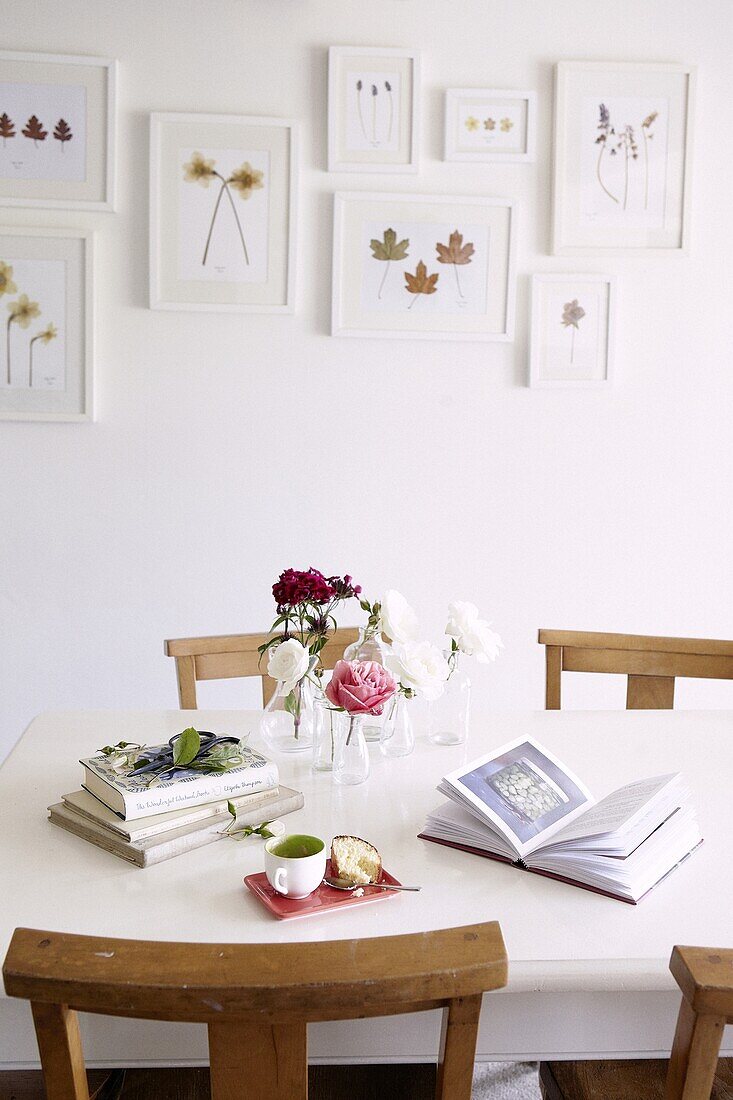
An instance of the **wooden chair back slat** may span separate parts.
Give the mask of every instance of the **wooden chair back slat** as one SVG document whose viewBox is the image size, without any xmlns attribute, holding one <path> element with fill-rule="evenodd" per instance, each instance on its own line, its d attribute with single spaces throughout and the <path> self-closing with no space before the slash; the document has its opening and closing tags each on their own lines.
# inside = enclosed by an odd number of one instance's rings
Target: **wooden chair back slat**
<svg viewBox="0 0 733 1100">
<path fill-rule="evenodd" d="M 198 681 L 236 678 L 261 677 L 263 705 L 268 703 L 276 688 L 276 682 L 266 675 L 267 658 L 260 659 L 259 648 L 271 635 L 259 633 L 170 639 L 165 642 L 165 653 L 175 659 L 180 709 L 197 709 L 196 685 Z M 346 647 L 357 640 L 360 631 L 354 627 L 342 627 L 333 631 L 320 654 L 323 668 L 332 669 L 343 654 Z"/>
<path fill-rule="evenodd" d="M 567 671 L 623 674 L 628 677 L 626 709 L 673 709 L 675 677 L 733 679 L 733 642 L 714 640 L 669 638 L 540 629 L 538 642 L 546 647 L 546 709 L 561 709 L 561 672 Z"/>
</svg>

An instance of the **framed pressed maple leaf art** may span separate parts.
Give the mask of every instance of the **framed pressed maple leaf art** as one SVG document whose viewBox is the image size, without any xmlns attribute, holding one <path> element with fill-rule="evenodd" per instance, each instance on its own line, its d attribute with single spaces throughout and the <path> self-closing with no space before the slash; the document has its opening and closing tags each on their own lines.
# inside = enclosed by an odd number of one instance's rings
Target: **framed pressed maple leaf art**
<svg viewBox="0 0 733 1100">
<path fill-rule="evenodd" d="M 347 192 L 335 195 L 332 312 L 332 335 L 342 336 L 508 341 L 513 339 L 514 307 L 514 249 L 516 208 L 507 200 L 475 196 L 462 198 L 421 195 Z"/>
<path fill-rule="evenodd" d="M 107 211 L 114 210 L 115 86 L 116 63 L 112 60 L 94 57 L 0 51 L 0 205 Z"/>
</svg>

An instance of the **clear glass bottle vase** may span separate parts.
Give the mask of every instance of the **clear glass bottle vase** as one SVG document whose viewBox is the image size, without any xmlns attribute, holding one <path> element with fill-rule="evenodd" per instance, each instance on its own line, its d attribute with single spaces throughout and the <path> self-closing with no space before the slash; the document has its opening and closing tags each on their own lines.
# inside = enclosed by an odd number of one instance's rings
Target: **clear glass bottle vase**
<svg viewBox="0 0 733 1100">
<path fill-rule="evenodd" d="M 465 743 L 468 735 L 470 715 L 471 682 L 468 676 L 456 665 L 447 680 L 443 694 L 437 699 L 429 703 L 428 736 L 432 743 L 442 745 L 456 745 Z"/>
<path fill-rule="evenodd" d="M 351 715 L 345 712 L 333 712 L 335 736 L 334 740 L 333 783 L 352 786 L 365 782 L 369 775 L 369 753 L 364 734 L 365 720 L 370 716 L 361 714 Z"/>
<path fill-rule="evenodd" d="M 398 694 L 386 703 L 384 707 L 380 741 L 381 752 L 387 757 L 400 757 L 409 755 L 414 749 L 415 740 L 412 719 L 408 701 L 403 694 Z"/>
<path fill-rule="evenodd" d="M 345 649 L 343 659 L 347 661 L 372 661 L 384 666 L 388 647 L 382 638 L 380 632 L 368 634 L 368 628 L 359 628 L 359 638 Z M 383 717 L 379 715 L 366 715 L 364 726 L 364 738 L 369 743 L 375 743 L 380 741 Z"/>
<path fill-rule="evenodd" d="M 323 696 L 320 688 L 309 677 L 305 677 L 287 692 L 285 684 L 279 682 L 275 692 L 266 706 L 260 724 L 260 731 L 270 749 L 276 752 L 292 753 L 312 750 L 316 717 L 316 702 Z"/>
<path fill-rule="evenodd" d="M 334 711 L 330 703 L 325 698 L 317 704 L 314 717 L 313 751 L 312 766 L 314 771 L 323 772 L 329 772 L 333 771 L 336 740 L 338 725 L 338 712 Z"/>
</svg>

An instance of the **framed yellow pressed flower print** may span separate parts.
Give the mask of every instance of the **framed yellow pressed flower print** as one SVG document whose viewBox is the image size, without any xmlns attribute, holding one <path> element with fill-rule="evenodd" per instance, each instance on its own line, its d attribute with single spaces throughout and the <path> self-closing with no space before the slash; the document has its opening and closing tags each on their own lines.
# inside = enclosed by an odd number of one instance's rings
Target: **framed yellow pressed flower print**
<svg viewBox="0 0 733 1100">
<path fill-rule="evenodd" d="M 151 123 L 150 262 L 150 308 L 231 312 L 291 312 L 293 308 L 297 153 L 295 123 L 278 119 L 210 115 L 152 114 Z"/>
<path fill-rule="evenodd" d="M 477 89 L 448 89 L 445 100 L 445 141 L 444 160 L 449 161 L 479 161 L 530 162 L 535 160 L 536 128 L 536 93 L 532 91 Z"/>
<path fill-rule="evenodd" d="M 0 420 L 83 421 L 93 419 L 92 367 L 93 335 L 92 304 L 92 261 L 93 235 L 91 231 L 18 228 L 0 229 L 0 330 L 2 336 L 0 351 Z"/>
</svg>

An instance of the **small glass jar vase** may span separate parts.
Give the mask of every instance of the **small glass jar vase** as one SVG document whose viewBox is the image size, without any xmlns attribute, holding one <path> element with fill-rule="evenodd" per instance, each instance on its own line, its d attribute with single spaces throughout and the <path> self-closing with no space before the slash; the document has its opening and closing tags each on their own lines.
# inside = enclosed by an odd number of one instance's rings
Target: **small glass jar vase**
<svg viewBox="0 0 733 1100">
<path fill-rule="evenodd" d="M 456 665 L 447 681 L 443 694 L 437 699 L 429 703 L 429 720 L 428 737 L 432 743 L 442 745 L 456 745 L 465 743 L 468 735 L 470 712 L 471 682 L 469 677 Z"/>
<path fill-rule="evenodd" d="M 346 712 L 333 711 L 333 726 L 335 734 L 333 764 L 333 781 L 338 784 L 351 786 L 365 782 L 370 774 L 369 753 L 364 734 L 364 723 L 371 716 L 362 714 L 351 715 Z"/>
<path fill-rule="evenodd" d="M 285 690 L 286 685 L 279 682 L 275 692 L 265 708 L 260 725 L 260 730 L 269 747 L 274 751 L 288 753 L 308 751 L 312 749 L 316 716 L 316 701 L 323 696 L 319 688 L 309 677 L 305 677 L 289 691 Z"/>
<path fill-rule="evenodd" d="M 384 666 L 388 647 L 382 638 L 379 632 L 368 634 L 367 628 L 360 628 L 358 640 L 346 647 L 343 659 L 347 661 L 371 661 Z M 367 743 L 375 743 L 380 741 L 383 716 L 375 715 L 367 715 L 364 727 L 364 735 Z"/>
<path fill-rule="evenodd" d="M 408 701 L 403 694 L 398 694 L 385 704 L 381 731 L 380 744 L 381 753 L 389 757 L 400 757 L 409 755 L 414 749 L 415 740 L 412 719 Z"/>
<path fill-rule="evenodd" d="M 325 698 L 317 703 L 314 716 L 313 745 L 313 755 L 312 766 L 314 771 L 323 772 L 331 772 L 333 769 L 339 713 L 333 709 L 330 703 Z"/>
</svg>

